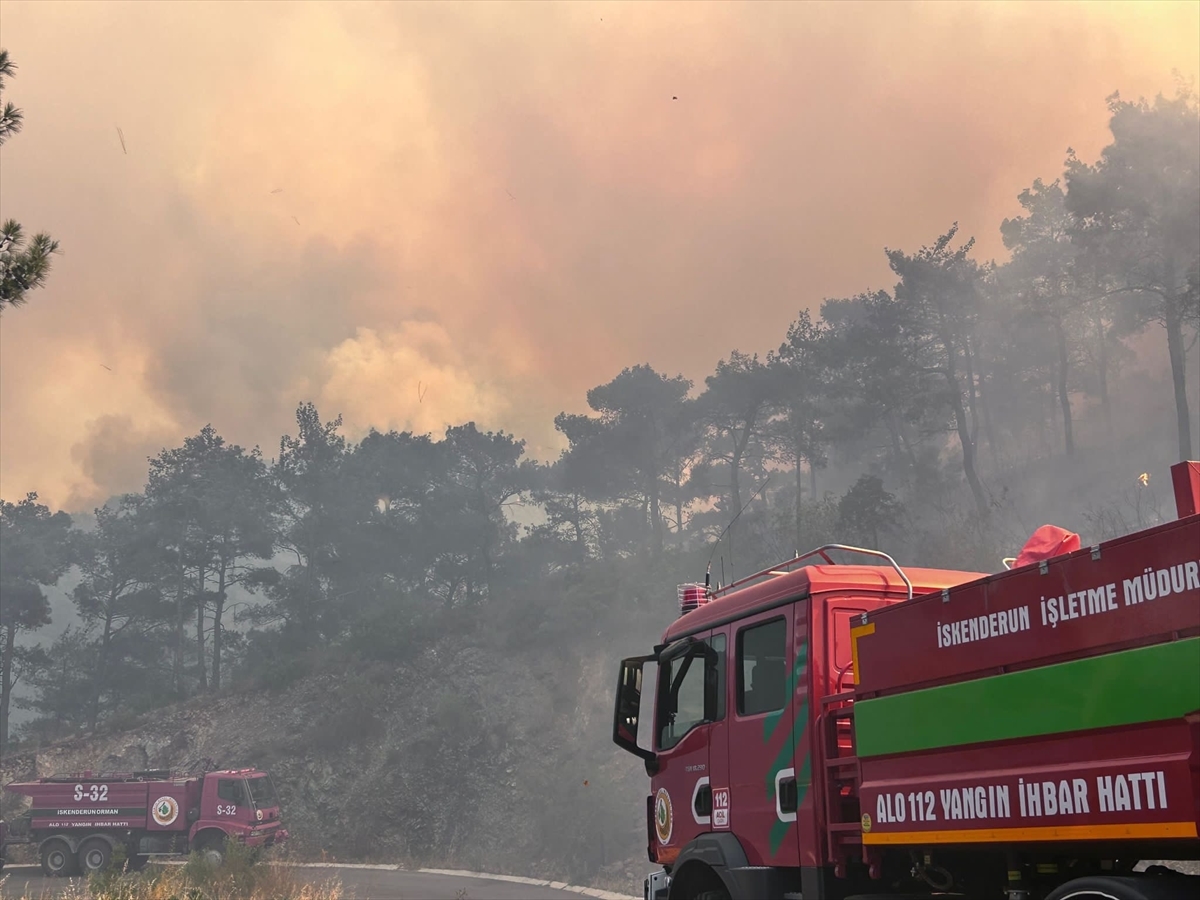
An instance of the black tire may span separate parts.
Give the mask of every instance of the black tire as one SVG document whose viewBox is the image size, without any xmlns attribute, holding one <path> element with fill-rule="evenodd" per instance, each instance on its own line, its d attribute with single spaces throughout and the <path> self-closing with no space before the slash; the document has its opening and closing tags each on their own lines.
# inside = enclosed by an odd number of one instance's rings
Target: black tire
<svg viewBox="0 0 1200 900">
<path fill-rule="evenodd" d="M 125 864 L 128 872 L 138 872 L 145 868 L 149 861 L 150 857 L 145 854 L 139 854 L 128 850 Z"/>
<path fill-rule="evenodd" d="M 215 867 L 219 868 L 224 864 L 225 856 L 225 846 L 226 836 L 222 834 L 211 834 L 203 836 L 195 848 L 198 853 Z"/>
<path fill-rule="evenodd" d="M 91 837 L 86 839 L 81 843 L 77 856 L 79 869 L 85 877 L 102 872 L 111 866 L 112 859 L 112 846 L 109 841 L 101 837 Z"/>
<path fill-rule="evenodd" d="M 1047 896 L 1046 900 L 1190 900 L 1195 897 L 1200 886 L 1200 878 L 1186 875 L 1153 875 L 1138 877 L 1090 876 L 1072 880 L 1056 889 Z"/>
<path fill-rule="evenodd" d="M 40 858 L 42 871 L 48 877 L 69 877 L 77 874 L 77 859 L 66 840 L 59 838 L 52 838 L 42 844 L 40 850 Z"/>
<path fill-rule="evenodd" d="M 724 890 L 706 890 L 696 895 L 694 900 L 731 900 L 729 893 Z"/>
</svg>

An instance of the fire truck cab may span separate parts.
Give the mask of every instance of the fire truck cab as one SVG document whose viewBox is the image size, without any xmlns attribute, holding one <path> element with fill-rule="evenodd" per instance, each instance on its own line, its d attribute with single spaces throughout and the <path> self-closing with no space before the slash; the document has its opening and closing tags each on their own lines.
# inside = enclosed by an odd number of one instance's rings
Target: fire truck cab
<svg viewBox="0 0 1200 900">
<path fill-rule="evenodd" d="M 822 737 L 850 745 L 850 721 L 833 722 L 836 705 L 824 701 L 853 689 L 855 661 L 850 622 L 871 610 L 984 577 L 981 573 L 900 567 L 882 552 L 835 544 L 821 547 L 712 592 L 703 585 L 680 586 L 681 616 L 669 626 L 653 653 L 621 661 L 614 717 L 613 742 L 643 759 L 652 785 L 646 804 L 649 860 L 664 866 L 643 883 L 647 900 L 686 898 L 777 897 L 793 892 L 819 896 L 808 883 L 823 872 L 824 804 L 838 801 L 823 794 L 821 774 L 812 770 L 827 754 L 813 752 Z M 882 559 L 887 565 L 836 564 L 832 552 L 860 554 Z"/>
</svg>

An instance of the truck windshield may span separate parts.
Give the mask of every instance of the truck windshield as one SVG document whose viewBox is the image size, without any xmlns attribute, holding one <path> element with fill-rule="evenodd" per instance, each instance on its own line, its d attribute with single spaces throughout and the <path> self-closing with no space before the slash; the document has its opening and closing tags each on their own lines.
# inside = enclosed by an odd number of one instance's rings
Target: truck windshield
<svg viewBox="0 0 1200 900">
<path fill-rule="evenodd" d="M 250 792 L 252 800 L 256 808 L 267 808 L 277 806 L 277 801 L 273 783 L 269 776 L 265 775 L 249 778 L 246 782 Z"/>
</svg>

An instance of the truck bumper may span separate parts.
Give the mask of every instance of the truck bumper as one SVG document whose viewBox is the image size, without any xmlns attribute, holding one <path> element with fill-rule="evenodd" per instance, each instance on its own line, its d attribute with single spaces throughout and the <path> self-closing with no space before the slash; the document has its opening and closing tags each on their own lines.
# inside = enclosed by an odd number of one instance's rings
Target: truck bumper
<svg viewBox="0 0 1200 900">
<path fill-rule="evenodd" d="M 658 870 L 653 872 L 644 880 L 643 887 L 644 892 L 643 896 L 644 900 L 667 900 L 670 884 L 670 876 L 664 870 Z"/>
<path fill-rule="evenodd" d="M 270 832 L 261 834 L 247 834 L 244 840 L 245 845 L 249 847 L 260 848 L 266 848 L 278 845 L 286 841 L 289 836 L 287 830 L 283 828 L 279 828 Z"/>
</svg>

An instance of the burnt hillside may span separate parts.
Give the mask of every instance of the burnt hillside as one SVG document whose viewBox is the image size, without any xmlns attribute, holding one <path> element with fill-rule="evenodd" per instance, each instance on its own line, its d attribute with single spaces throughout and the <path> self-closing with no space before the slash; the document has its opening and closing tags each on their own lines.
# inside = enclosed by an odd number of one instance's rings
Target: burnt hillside
<svg viewBox="0 0 1200 900">
<path fill-rule="evenodd" d="M 580 659 L 573 671 L 563 672 L 556 659 L 540 665 L 527 654 L 515 658 L 487 649 L 443 642 L 406 665 L 308 677 L 283 690 L 240 693 L 157 710 L 128 731 L 73 739 L 5 755 L 3 781 L 87 769 L 113 771 L 163 767 L 193 771 L 209 761 L 215 766 L 260 766 L 272 771 L 282 796 L 285 820 L 294 840 L 291 852 L 304 857 L 452 865 L 490 871 L 561 878 L 603 880 L 606 873 L 628 881 L 642 853 L 644 774 L 634 758 L 619 754 L 610 743 L 612 661 L 601 654 Z M 5 813 L 15 814 L 14 797 L 5 796 Z"/>
</svg>

